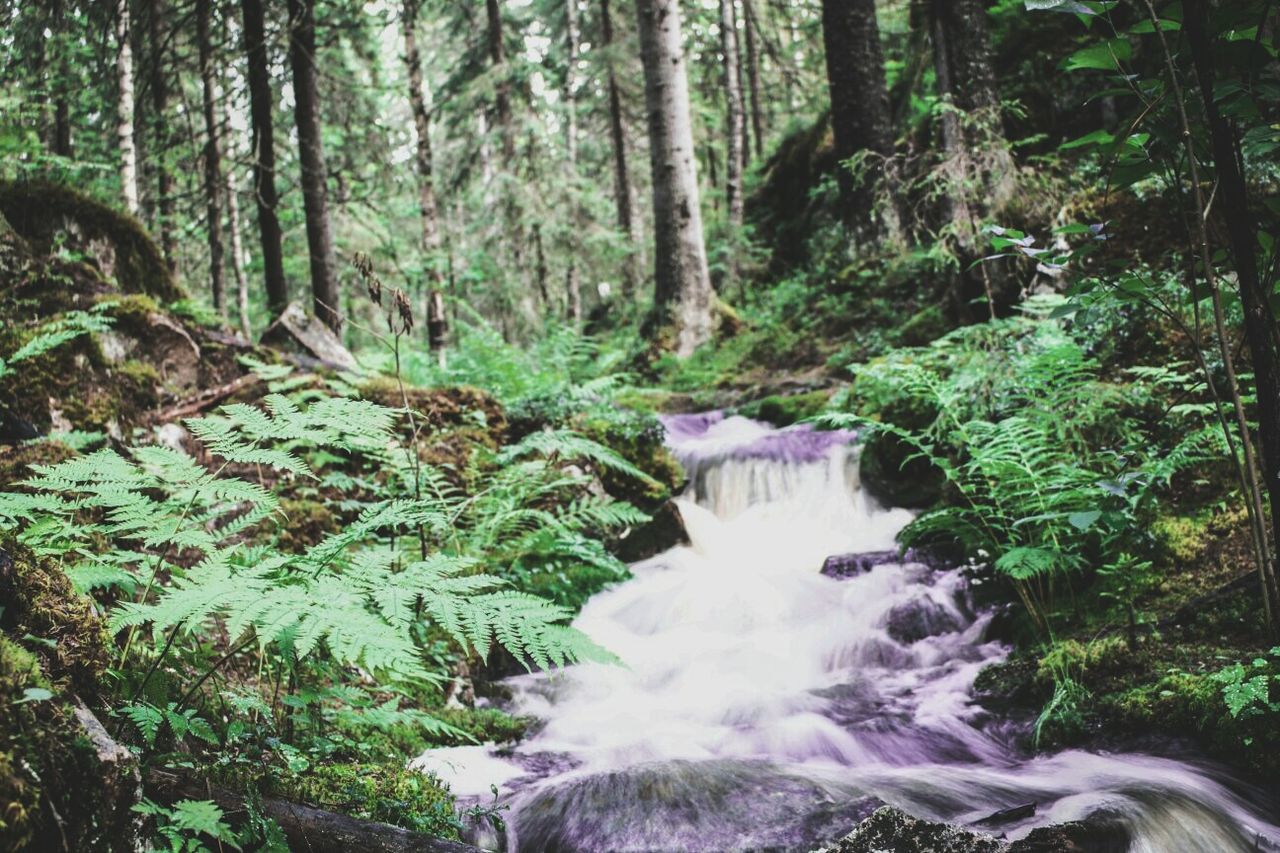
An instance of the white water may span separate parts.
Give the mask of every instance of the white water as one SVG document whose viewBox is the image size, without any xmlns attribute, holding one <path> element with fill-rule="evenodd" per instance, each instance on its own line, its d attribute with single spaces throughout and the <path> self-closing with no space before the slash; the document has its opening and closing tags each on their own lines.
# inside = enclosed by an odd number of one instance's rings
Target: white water
<svg viewBox="0 0 1280 853">
<path fill-rule="evenodd" d="M 671 445 L 690 473 L 690 488 L 679 504 L 692 543 L 633 566 L 634 579 L 593 597 L 574 624 L 623 660 L 625 666 L 579 665 L 560 672 L 512 678 L 513 712 L 545 720 L 545 727 L 507 756 L 484 747 L 431 750 L 415 765 L 439 773 L 460 797 L 483 798 L 495 784 L 510 807 L 507 846 L 521 850 L 808 849 L 815 841 L 848 832 L 875 797 L 928 818 L 970 823 L 1003 808 L 1035 800 L 1037 815 L 1000 827 L 1014 838 L 1039 825 L 1105 812 L 1128 825 L 1136 852 L 1253 850 L 1256 836 L 1280 837 L 1223 783 L 1189 765 L 1155 757 L 1072 752 L 1030 759 L 1014 750 L 1010 727 L 990 718 L 968 700 L 976 672 L 1007 650 L 983 639 L 988 618 L 971 613 L 960 572 L 936 572 L 917 564 L 886 564 L 844 581 L 818 574 L 827 555 L 888 550 L 910 514 L 876 507 L 859 488 L 848 436 L 775 429 L 742 418 L 673 418 L 668 425 Z"/>
</svg>

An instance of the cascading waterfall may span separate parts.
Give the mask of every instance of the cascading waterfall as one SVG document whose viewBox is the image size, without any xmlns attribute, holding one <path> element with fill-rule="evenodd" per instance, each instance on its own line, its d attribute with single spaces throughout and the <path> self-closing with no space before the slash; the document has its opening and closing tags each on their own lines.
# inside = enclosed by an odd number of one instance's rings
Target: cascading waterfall
<svg viewBox="0 0 1280 853">
<path fill-rule="evenodd" d="M 1102 814 L 1127 826 L 1135 852 L 1280 850 L 1280 831 L 1263 819 L 1229 781 L 1202 767 L 1153 756 L 1074 751 L 1031 757 L 1014 747 L 1013 725 L 973 706 L 969 695 L 978 670 L 1008 650 L 983 638 L 990 616 L 972 612 L 963 575 L 914 563 L 885 563 L 842 581 L 819 573 L 828 555 L 889 550 L 910 513 L 877 507 L 859 487 L 851 433 L 785 429 L 714 413 L 666 418 L 669 444 L 689 471 L 690 484 L 679 505 L 692 543 L 633 566 L 634 579 L 594 596 L 574 624 L 621 659 L 622 665 L 583 664 L 555 673 L 512 678 L 512 711 L 545 720 L 543 727 L 508 755 L 483 747 L 430 750 L 415 763 L 449 781 L 460 798 L 486 798 L 494 785 L 509 808 L 505 844 L 510 850 L 804 850 L 848 832 L 875 807 L 886 802 L 923 817 L 965 824 L 1030 801 L 1036 814 L 1007 821 L 999 828 L 1013 839 L 1038 826 Z"/>
</svg>

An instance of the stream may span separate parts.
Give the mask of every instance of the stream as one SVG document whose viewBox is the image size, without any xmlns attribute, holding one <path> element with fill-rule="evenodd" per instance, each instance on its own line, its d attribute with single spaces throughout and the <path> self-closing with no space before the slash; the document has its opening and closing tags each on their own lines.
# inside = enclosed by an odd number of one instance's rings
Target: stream
<svg viewBox="0 0 1280 853">
<path fill-rule="evenodd" d="M 491 785 L 499 790 L 507 832 L 471 839 L 485 847 L 515 851 L 664 851 L 806 850 L 847 833 L 880 804 L 890 803 L 922 818 L 967 824 L 1034 801 L 1034 815 L 1021 812 L 988 830 L 1016 839 L 1036 827 L 1101 815 L 1126 825 L 1134 852 L 1280 850 L 1280 831 L 1259 813 L 1246 790 L 1211 765 L 1140 754 L 1071 751 L 1032 756 L 1018 747 L 1028 721 L 1001 719 L 970 702 L 978 670 L 1009 652 L 985 636 L 991 615 L 974 611 L 964 575 L 886 556 L 856 560 L 844 579 L 820 573 L 828 556 L 890 551 L 910 512 L 880 508 L 859 488 L 853 433 L 787 429 L 712 413 L 665 417 L 669 445 L 689 472 L 689 485 L 679 502 L 691 543 L 632 566 L 634 578 L 592 597 L 574 624 L 621 659 L 624 665 L 587 664 L 509 679 L 512 712 L 545 721 L 513 751 L 480 746 L 430 750 L 414 763 L 448 781 L 460 802 L 492 802 Z"/>
</svg>

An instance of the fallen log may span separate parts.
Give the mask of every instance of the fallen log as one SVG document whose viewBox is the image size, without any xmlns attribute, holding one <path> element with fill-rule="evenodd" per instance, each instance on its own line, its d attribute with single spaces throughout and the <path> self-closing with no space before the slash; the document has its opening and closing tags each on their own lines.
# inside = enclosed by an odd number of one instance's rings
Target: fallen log
<svg viewBox="0 0 1280 853">
<path fill-rule="evenodd" d="M 371 853 L 479 853 L 479 848 L 381 823 L 356 819 L 345 815 L 275 798 L 262 798 L 260 810 L 263 815 L 275 821 L 284 833 L 292 850 L 308 853 L 348 853 L 353 850 Z M 182 800 L 211 800 L 220 807 L 230 822 L 237 823 L 247 815 L 248 808 L 243 797 L 227 789 L 190 777 L 169 771 L 153 769 L 147 772 L 145 789 L 148 798 L 168 804 Z"/>
<path fill-rule="evenodd" d="M 149 421 L 154 424 L 169 423 L 199 414 L 242 390 L 262 382 L 261 378 L 255 374 L 248 373 L 228 383 L 212 388 L 206 389 L 179 402 L 173 406 L 157 412 L 150 416 Z"/>
</svg>

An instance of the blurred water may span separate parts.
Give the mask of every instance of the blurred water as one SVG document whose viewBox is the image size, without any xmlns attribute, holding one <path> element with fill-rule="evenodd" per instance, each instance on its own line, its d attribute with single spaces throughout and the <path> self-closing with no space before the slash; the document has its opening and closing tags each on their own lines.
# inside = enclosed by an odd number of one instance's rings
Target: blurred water
<svg viewBox="0 0 1280 853">
<path fill-rule="evenodd" d="M 973 611 L 962 574 L 909 563 L 881 565 L 851 579 L 837 580 L 818 574 L 829 555 L 890 549 L 910 513 L 878 507 L 859 487 L 851 433 L 775 428 L 742 418 L 711 413 L 667 418 L 668 442 L 689 473 L 690 484 L 679 504 L 692 543 L 633 566 L 634 579 L 593 597 L 574 624 L 620 657 L 625 666 L 582 664 L 560 672 L 511 678 L 514 712 L 545 720 L 543 728 L 506 756 L 486 746 L 430 750 L 414 764 L 440 774 L 462 798 L 488 799 L 495 784 L 507 806 L 508 833 L 476 839 L 513 850 L 802 850 L 846 832 L 882 800 L 924 817 L 969 823 L 1002 809 L 1034 801 L 1037 814 L 999 827 L 1013 838 L 1040 826 L 1102 813 L 1130 828 L 1134 851 L 1242 851 L 1276 848 L 1280 834 L 1214 771 L 1153 756 L 1072 751 L 1034 758 L 1017 752 L 1008 722 L 992 719 L 969 700 L 978 670 L 1008 650 L 983 638 L 990 617 Z"/>
</svg>

